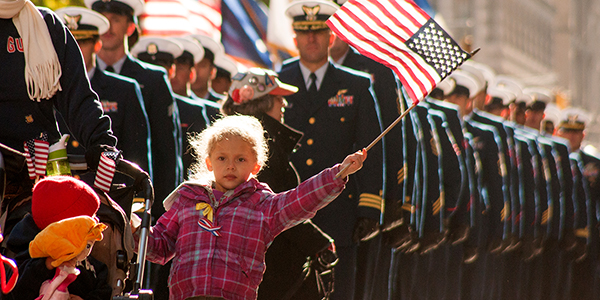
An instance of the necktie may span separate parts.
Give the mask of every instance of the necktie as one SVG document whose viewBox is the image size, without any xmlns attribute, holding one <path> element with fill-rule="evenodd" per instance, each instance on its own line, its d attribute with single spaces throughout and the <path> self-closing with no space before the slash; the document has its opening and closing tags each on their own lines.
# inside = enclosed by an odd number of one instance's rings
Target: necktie
<svg viewBox="0 0 600 300">
<path fill-rule="evenodd" d="M 312 72 L 309 76 L 309 78 L 311 81 L 311 83 L 308 90 L 309 94 L 313 94 L 313 95 L 317 93 L 317 87 L 316 80 L 317 78 L 315 74 L 313 73 Z"/>
<path fill-rule="evenodd" d="M 110 65 L 106 67 L 105 71 L 112 72 L 114 73 L 115 72 L 114 68 Z"/>
</svg>

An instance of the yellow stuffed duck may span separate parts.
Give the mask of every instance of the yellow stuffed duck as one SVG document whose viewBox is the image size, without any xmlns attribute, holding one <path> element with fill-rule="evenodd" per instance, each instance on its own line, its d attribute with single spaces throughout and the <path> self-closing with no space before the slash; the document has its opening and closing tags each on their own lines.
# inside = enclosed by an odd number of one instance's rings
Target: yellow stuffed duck
<svg viewBox="0 0 600 300">
<path fill-rule="evenodd" d="M 31 258 L 41 258 L 46 257 L 50 265 L 57 269 L 53 279 L 45 281 L 40 288 L 40 295 L 36 300 L 65 300 L 70 298 L 67 286 L 76 279 L 79 271 L 76 267 L 77 263 L 83 261 L 90 253 L 95 242 L 103 239 L 102 232 L 106 229 L 106 225 L 96 221 L 96 219 L 88 216 L 78 216 L 65 219 L 52 223 L 36 235 L 35 239 L 29 243 L 29 250 Z"/>
</svg>

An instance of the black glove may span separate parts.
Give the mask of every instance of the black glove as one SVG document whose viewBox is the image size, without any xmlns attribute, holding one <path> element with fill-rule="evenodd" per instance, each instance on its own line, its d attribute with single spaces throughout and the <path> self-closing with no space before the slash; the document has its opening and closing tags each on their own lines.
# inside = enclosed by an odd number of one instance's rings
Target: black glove
<svg viewBox="0 0 600 300">
<path fill-rule="evenodd" d="M 353 240 L 356 244 L 360 241 L 366 241 L 376 236 L 379 232 L 379 222 L 376 220 L 368 218 L 358 218 L 353 231 Z"/>
<path fill-rule="evenodd" d="M 119 157 L 118 155 L 117 163 L 122 157 L 122 155 L 119 150 L 118 151 L 115 147 L 108 145 L 96 145 L 87 150 L 85 156 L 87 165 L 91 170 L 96 171 L 99 164 L 100 158 L 102 152 L 119 152 Z"/>
</svg>

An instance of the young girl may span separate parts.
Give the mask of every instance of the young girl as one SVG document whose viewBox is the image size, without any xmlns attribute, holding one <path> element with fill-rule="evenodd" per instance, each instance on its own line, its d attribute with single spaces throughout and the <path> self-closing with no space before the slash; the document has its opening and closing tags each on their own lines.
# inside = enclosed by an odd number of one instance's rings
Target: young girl
<svg viewBox="0 0 600 300">
<path fill-rule="evenodd" d="M 169 280 L 171 300 L 196 299 L 256 299 L 258 287 L 265 269 L 264 256 L 268 246 L 280 232 L 314 216 L 317 211 L 335 199 L 344 188 L 348 176 L 361 168 L 366 155 L 364 151 L 347 156 L 342 163 L 325 170 L 302 183 L 297 188 L 278 194 L 273 193 L 266 184 L 258 182 L 255 177 L 265 164 L 267 149 L 262 126 L 256 118 L 248 116 L 228 116 L 216 121 L 213 125 L 202 132 L 191 144 L 198 154 L 197 172 L 191 177 L 195 180 L 181 184 L 164 202 L 166 212 L 150 230 L 147 258 L 153 262 L 163 264 L 174 258 Z"/>
</svg>

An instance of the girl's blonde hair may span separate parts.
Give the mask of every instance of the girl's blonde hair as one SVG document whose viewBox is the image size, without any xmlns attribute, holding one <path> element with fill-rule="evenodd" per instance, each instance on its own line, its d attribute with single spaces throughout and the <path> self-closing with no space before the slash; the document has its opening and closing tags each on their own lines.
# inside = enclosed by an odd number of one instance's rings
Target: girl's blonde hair
<svg viewBox="0 0 600 300">
<path fill-rule="evenodd" d="M 257 162 L 261 168 L 266 164 L 267 159 L 268 147 L 263 128 L 259 120 L 252 116 L 238 115 L 233 115 L 224 117 L 215 121 L 212 125 L 198 134 L 189 136 L 189 143 L 193 150 L 193 154 L 195 158 L 195 162 L 190 168 L 190 174 L 189 178 L 192 180 L 215 180 L 212 172 L 208 171 L 205 161 L 206 159 L 214 149 L 217 143 L 232 137 L 239 137 L 246 142 L 250 144 L 253 152 L 256 156 Z"/>
</svg>

